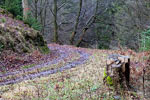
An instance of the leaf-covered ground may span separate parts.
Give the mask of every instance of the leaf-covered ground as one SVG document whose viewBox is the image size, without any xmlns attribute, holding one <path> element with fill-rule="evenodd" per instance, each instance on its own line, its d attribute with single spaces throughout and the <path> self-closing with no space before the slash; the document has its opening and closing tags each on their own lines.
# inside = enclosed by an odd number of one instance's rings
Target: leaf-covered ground
<svg viewBox="0 0 150 100">
<path fill-rule="evenodd" d="M 66 54 L 69 53 L 67 50 L 71 51 L 70 52 L 70 54 L 64 59 L 63 59 L 58 63 L 50 65 L 49 67 L 53 69 L 62 67 L 63 66 L 70 64 L 71 62 L 80 60 L 82 59 L 79 59 L 81 54 L 74 51 L 78 50 L 81 51 L 87 54 L 89 54 L 88 59 L 83 63 L 78 64 L 72 68 L 58 72 L 54 74 L 51 74 L 45 77 L 38 77 L 31 80 L 25 80 L 21 82 L 15 84 L 0 86 L 0 98 L 4 99 L 5 100 L 114 100 L 114 97 L 119 98 L 123 100 L 145 100 L 149 98 L 143 98 L 143 90 L 142 77 L 143 67 L 149 62 L 145 60 L 147 59 L 149 54 L 148 52 L 142 53 L 136 53 L 130 50 L 122 51 L 100 50 L 94 49 L 93 51 L 92 49 L 78 48 L 71 46 L 62 46 L 54 44 L 50 44 L 49 47 L 53 47 L 63 49 L 61 50 L 66 49 Z M 108 55 L 113 53 L 121 54 L 125 55 L 129 55 L 131 58 L 131 85 L 132 89 L 128 90 L 124 90 L 120 89 L 120 95 L 115 95 L 112 87 L 108 87 L 103 84 L 103 75 L 104 69 L 106 66 L 106 59 Z M 147 86 L 150 83 L 146 83 Z"/>
</svg>

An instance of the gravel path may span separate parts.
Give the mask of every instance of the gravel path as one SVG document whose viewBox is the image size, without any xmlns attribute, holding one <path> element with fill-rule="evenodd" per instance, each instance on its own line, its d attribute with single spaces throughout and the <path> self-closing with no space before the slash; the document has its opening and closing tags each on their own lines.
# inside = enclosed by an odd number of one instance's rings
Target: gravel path
<svg viewBox="0 0 150 100">
<path fill-rule="evenodd" d="M 76 67 L 77 65 L 84 64 L 88 59 L 90 55 L 91 54 L 87 53 L 84 51 L 80 49 L 75 49 L 67 48 L 64 46 L 60 46 L 58 45 L 56 46 L 51 45 L 49 46 L 50 50 L 59 50 L 57 51 L 61 54 L 60 55 L 58 58 L 54 59 L 51 61 L 38 65 L 35 66 L 31 68 L 21 70 L 7 73 L 3 74 L 0 74 L 0 77 L 2 81 L 0 81 L 0 86 L 5 85 L 14 84 L 22 81 L 25 80 L 33 79 L 37 77 L 47 76 L 51 74 L 57 73 L 58 72 L 62 72 L 62 71 Z M 45 67 L 49 67 L 54 64 L 56 64 L 60 62 L 69 56 L 69 54 L 71 54 L 72 53 L 76 53 L 80 55 L 80 57 L 78 59 L 68 63 L 65 65 L 61 67 L 55 69 L 51 69 L 43 71 L 39 71 L 39 72 L 37 71 L 36 73 L 32 73 L 33 70 L 39 69 Z M 29 74 L 24 74 L 24 73 L 28 73 Z"/>
</svg>

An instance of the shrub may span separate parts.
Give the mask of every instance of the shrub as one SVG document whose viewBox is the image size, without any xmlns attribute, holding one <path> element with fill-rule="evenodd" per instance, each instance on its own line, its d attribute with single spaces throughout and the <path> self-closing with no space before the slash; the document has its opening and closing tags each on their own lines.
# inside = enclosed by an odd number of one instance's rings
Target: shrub
<svg viewBox="0 0 150 100">
<path fill-rule="evenodd" d="M 38 22 L 38 20 L 30 15 L 29 15 L 27 19 L 24 19 L 24 23 L 27 24 L 34 29 L 40 31 L 42 28 L 41 24 Z"/>
<path fill-rule="evenodd" d="M 17 15 L 16 18 L 18 20 L 23 20 L 23 16 Z"/>
<path fill-rule="evenodd" d="M 1 4 L 0 2 L 0 7 L 5 9 L 14 15 L 15 18 L 17 15 L 23 16 L 22 15 L 22 11 L 23 13 L 22 6 L 22 1 L 20 0 L 2 0 Z"/>
<path fill-rule="evenodd" d="M 14 15 L 14 17 L 18 20 L 23 20 L 23 16 L 22 1 L 20 0 L 2 0 L 0 3 L 0 7 L 5 9 Z M 27 24 L 34 29 L 40 31 L 42 28 L 41 24 L 40 24 L 36 18 L 32 17 L 31 13 L 29 13 L 29 17 L 23 21 L 25 22 L 23 23 Z"/>
</svg>

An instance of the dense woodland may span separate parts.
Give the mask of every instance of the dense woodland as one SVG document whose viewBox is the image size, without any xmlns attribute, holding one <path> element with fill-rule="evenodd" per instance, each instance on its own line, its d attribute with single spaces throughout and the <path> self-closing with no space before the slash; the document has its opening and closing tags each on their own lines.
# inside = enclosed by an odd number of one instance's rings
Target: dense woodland
<svg viewBox="0 0 150 100">
<path fill-rule="evenodd" d="M 149 16 L 148 14 L 150 9 L 148 0 L 91 0 L 36 0 L 22 0 L 24 1 L 18 0 L 1 0 L 1 6 L 9 11 L 14 14 L 14 18 L 23 20 L 23 15 L 22 2 L 24 2 L 24 6 L 26 9 L 24 10 L 25 16 L 31 16 L 23 21 L 28 24 L 35 29 L 41 31 L 48 43 L 55 42 L 62 44 L 70 44 L 78 46 L 85 47 L 105 49 L 114 49 L 125 48 L 132 49 L 138 51 L 142 49 L 146 50 L 149 49 L 149 31 L 148 33 L 149 27 Z M 144 34 L 145 31 L 148 34 Z"/>
<path fill-rule="evenodd" d="M 150 14 L 150 0 L 0 0 L 0 100 L 76 100 L 149 100 L 150 96 L 150 67 Z"/>
</svg>

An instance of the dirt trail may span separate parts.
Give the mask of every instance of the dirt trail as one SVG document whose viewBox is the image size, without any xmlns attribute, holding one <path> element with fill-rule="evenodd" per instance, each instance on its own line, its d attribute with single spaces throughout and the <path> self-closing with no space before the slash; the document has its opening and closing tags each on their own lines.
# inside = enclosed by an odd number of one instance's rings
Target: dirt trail
<svg viewBox="0 0 150 100">
<path fill-rule="evenodd" d="M 103 96 L 104 94 L 102 93 L 110 93 L 110 89 L 104 86 L 102 81 L 103 79 L 103 75 L 104 69 L 106 66 L 106 59 L 109 54 L 115 54 L 113 53 L 121 54 L 120 51 L 104 50 L 77 48 L 72 46 L 64 45 L 63 46 L 55 44 L 48 44 L 49 48 L 53 51 L 57 51 L 56 54 L 59 53 L 57 57 L 53 56 L 56 58 L 52 60 L 45 63 L 34 66 L 34 67 L 22 70 L 15 71 L 4 74 L 0 74 L 0 93 L 2 96 L 2 98 L 9 98 L 5 100 L 10 100 L 10 98 L 22 98 L 21 93 L 19 92 L 24 91 L 26 91 L 27 88 L 27 92 L 30 96 L 30 90 L 35 92 L 36 93 L 36 89 L 41 89 L 37 92 L 39 93 L 40 90 L 42 97 L 44 93 L 47 97 L 47 87 L 49 87 L 50 91 L 48 91 L 48 93 L 55 96 L 56 97 L 63 98 L 63 96 L 66 96 L 65 91 L 71 91 L 72 94 L 76 95 L 76 93 L 80 96 L 76 96 L 81 100 L 91 97 L 91 93 L 95 97 L 96 92 L 99 99 L 99 95 Z M 139 62 L 142 56 L 140 54 L 136 54 L 132 55 L 131 53 L 127 51 L 128 52 L 122 52 L 125 53 L 131 57 L 131 74 L 130 81 L 131 89 L 128 90 L 130 91 L 125 91 L 124 94 L 127 98 L 126 100 L 150 100 L 149 97 L 149 85 L 149 81 L 145 82 L 145 98 L 143 97 L 143 93 L 142 66 L 143 62 Z M 36 97 L 37 97 L 35 93 L 31 95 Z M 110 94 L 106 94 L 109 99 Z M 77 92 L 73 92 L 76 91 L 80 91 L 80 93 Z M 60 91 L 57 91 L 57 90 L 58 87 Z M 11 86 L 13 89 L 9 89 Z M 20 87 L 24 89 L 20 90 Z M 10 84 L 14 84 L 15 85 L 8 85 Z M 58 72 L 63 72 L 61 73 L 56 73 Z M 28 80 L 30 81 L 25 81 L 23 80 Z M 44 77 L 44 76 L 48 76 L 49 77 Z M 41 77 L 42 78 L 37 78 L 37 77 Z M 58 92 L 55 94 L 56 92 L 53 92 L 56 91 Z M 14 100 L 18 100 L 16 99 L 11 99 Z M 70 93 L 69 95 L 68 97 L 70 97 Z M 10 97 L 7 96 L 10 95 Z M 30 84 L 33 83 L 35 84 Z M 86 92 L 89 91 L 91 92 Z"/>
<path fill-rule="evenodd" d="M 52 50 L 57 50 L 60 54 L 60 56 L 58 58 L 54 59 L 51 61 L 38 65 L 34 66 L 34 67 L 21 70 L 7 73 L 3 74 L 0 74 L 1 81 L 0 82 L 0 86 L 5 85 L 13 84 L 16 83 L 20 82 L 24 80 L 35 79 L 33 78 L 45 76 L 59 72 L 72 68 L 76 67 L 77 65 L 84 64 L 88 59 L 90 55 L 90 54 L 80 49 L 69 49 L 64 47 L 66 46 L 50 45 L 49 44 L 49 48 Z M 79 58 L 75 60 L 70 62 L 63 66 L 55 69 L 50 69 L 42 71 L 38 71 L 38 69 L 46 67 L 51 67 L 51 65 L 56 64 L 60 62 L 69 56 L 69 54 L 72 54 L 70 53 L 75 53 L 79 54 L 80 57 Z M 34 71 L 37 70 L 36 72 Z"/>
</svg>

